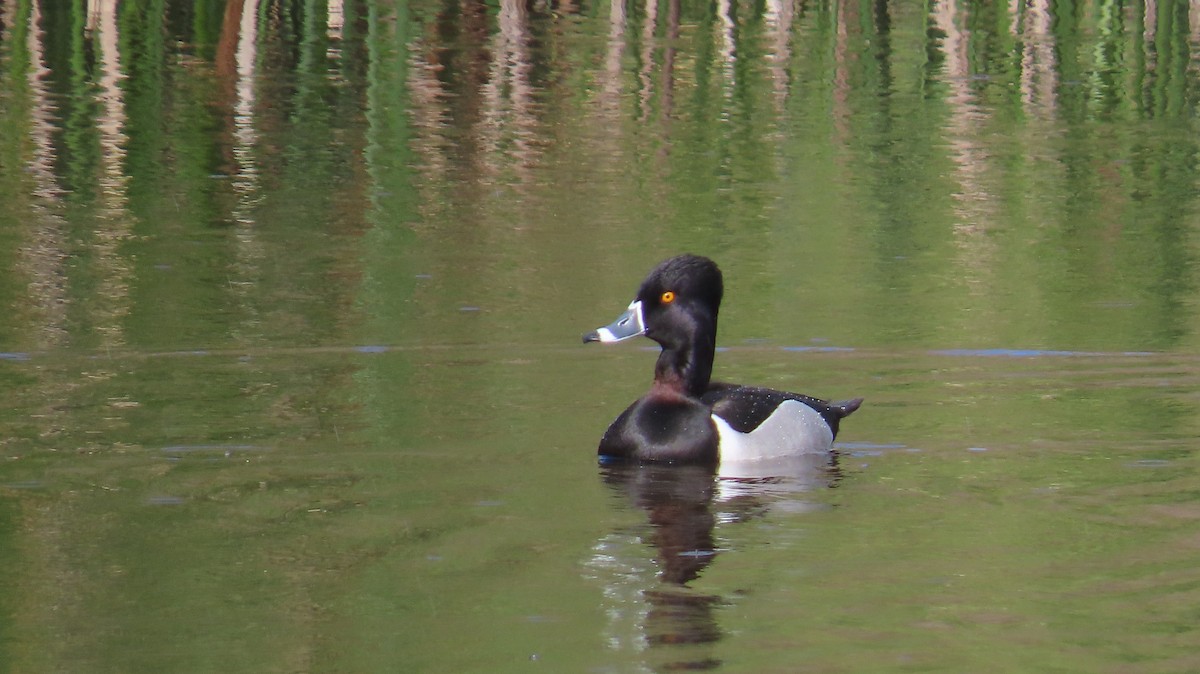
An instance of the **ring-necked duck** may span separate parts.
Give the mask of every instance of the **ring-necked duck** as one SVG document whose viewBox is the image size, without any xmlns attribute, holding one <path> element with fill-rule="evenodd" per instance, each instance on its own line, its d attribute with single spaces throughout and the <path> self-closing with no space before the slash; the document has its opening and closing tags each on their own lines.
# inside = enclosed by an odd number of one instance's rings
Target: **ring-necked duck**
<svg viewBox="0 0 1200 674">
<path fill-rule="evenodd" d="M 829 451 L 841 419 L 859 408 L 862 398 L 832 403 L 804 395 L 758 387 L 711 382 L 718 312 L 723 293 L 722 275 L 717 265 L 706 257 L 683 255 L 664 261 L 648 275 L 628 309 L 612 323 L 582 336 L 584 342 L 612 343 L 644 334 L 661 345 L 651 390 L 619 415 L 603 435 L 597 452 L 602 458 L 662 462 L 720 464 L 723 475 L 728 464 L 752 465 L 759 462 Z"/>
</svg>

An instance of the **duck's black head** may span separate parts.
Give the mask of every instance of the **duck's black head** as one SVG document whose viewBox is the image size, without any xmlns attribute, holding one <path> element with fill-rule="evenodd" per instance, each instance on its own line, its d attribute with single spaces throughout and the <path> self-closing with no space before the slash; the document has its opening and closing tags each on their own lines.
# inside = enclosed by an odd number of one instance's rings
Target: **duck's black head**
<svg viewBox="0 0 1200 674">
<path fill-rule="evenodd" d="M 718 314 L 723 292 L 722 274 L 716 264 L 707 258 L 695 255 L 681 255 L 662 262 L 643 281 L 635 298 L 626 311 L 613 323 L 584 335 L 583 342 L 615 342 L 644 334 L 664 347 L 656 371 L 656 382 L 693 395 L 699 395 L 707 385 L 711 372 Z"/>
<path fill-rule="evenodd" d="M 723 278 L 720 270 L 712 260 L 701 256 L 686 254 L 671 258 L 659 264 L 643 281 L 635 298 L 627 310 L 613 323 L 583 335 L 583 342 L 616 342 L 644 334 L 666 347 L 675 346 L 690 333 L 709 332 L 715 333 L 717 316 L 723 293 Z"/>
<path fill-rule="evenodd" d="M 663 262 L 654 269 L 641 284 L 635 300 L 641 303 L 646 336 L 658 342 L 667 348 L 680 347 L 698 333 L 711 333 L 714 343 L 718 312 L 723 294 L 723 277 L 717 265 L 710 259 L 694 255 L 680 255 Z"/>
</svg>

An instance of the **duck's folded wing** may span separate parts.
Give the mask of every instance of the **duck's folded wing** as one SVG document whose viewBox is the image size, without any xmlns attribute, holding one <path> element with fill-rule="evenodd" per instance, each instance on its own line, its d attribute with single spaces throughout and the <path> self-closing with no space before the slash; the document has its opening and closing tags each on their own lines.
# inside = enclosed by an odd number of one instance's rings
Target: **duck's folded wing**
<svg viewBox="0 0 1200 674">
<path fill-rule="evenodd" d="M 713 382 L 700 400 L 709 406 L 714 414 L 725 420 L 733 429 L 743 433 L 750 433 L 765 421 L 786 400 L 798 401 L 818 412 L 836 436 L 840 419 L 854 412 L 863 402 L 862 398 L 832 403 L 806 395 L 761 387 L 745 386 Z"/>
</svg>

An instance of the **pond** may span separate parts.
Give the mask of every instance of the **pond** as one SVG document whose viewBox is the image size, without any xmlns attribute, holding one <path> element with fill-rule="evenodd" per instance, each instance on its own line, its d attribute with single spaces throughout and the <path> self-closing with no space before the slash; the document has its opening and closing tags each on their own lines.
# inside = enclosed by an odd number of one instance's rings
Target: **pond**
<svg viewBox="0 0 1200 674">
<path fill-rule="evenodd" d="M 1197 276 L 1200 14 L 1186 2 L 750 2 L 250 0 L 0 0 L 0 530 L 0 668 L 6 671 L 819 672 L 947 671 L 1179 672 L 1200 670 L 1200 457 L 1200 289 Z M 650 385 L 656 349 L 650 341 L 584 347 L 579 338 L 625 309 L 649 268 L 680 251 L 711 256 L 726 274 L 715 376 L 835 399 L 867 398 L 838 434 L 834 454 L 785 477 L 730 481 L 690 467 L 599 466 L 595 446 L 610 421 Z"/>
</svg>

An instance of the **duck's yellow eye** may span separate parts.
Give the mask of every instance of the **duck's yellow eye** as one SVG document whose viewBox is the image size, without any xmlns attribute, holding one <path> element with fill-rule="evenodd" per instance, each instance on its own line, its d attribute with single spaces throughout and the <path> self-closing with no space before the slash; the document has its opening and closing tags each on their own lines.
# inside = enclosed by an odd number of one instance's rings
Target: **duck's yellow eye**
<svg viewBox="0 0 1200 674">
<path fill-rule="evenodd" d="M 661 295 L 660 299 L 663 304 L 668 304 L 674 301 L 675 297 L 675 293 L 671 291 L 666 291 Z"/>
</svg>

